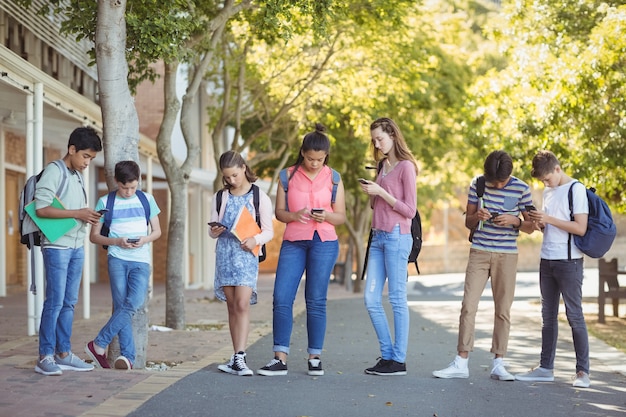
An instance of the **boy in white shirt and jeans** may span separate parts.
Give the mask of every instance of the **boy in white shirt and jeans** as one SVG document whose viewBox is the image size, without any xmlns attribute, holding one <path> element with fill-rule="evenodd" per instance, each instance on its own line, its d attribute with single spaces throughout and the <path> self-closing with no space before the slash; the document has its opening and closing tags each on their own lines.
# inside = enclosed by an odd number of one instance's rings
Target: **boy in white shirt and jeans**
<svg viewBox="0 0 626 417">
<path fill-rule="evenodd" d="M 576 373 L 573 386 L 584 388 L 590 387 L 589 372 L 589 346 L 587 329 L 582 309 L 583 255 L 574 243 L 573 236 L 586 234 L 589 209 L 585 187 L 564 173 L 557 158 L 552 152 L 544 150 L 537 153 L 533 159 L 531 175 L 543 182 L 546 187 L 543 194 L 543 210 L 534 210 L 529 212 L 530 217 L 544 234 L 541 252 L 540 275 L 540 286 L 542 306 L 542 348 L 539 366 L 526 373 L 516 375 L 516 379 L 522 381 L 545 382 L 554 381 L 554 364 L 558 334 L 558 312 L 561 295 L 564 301 L 568 322 L 571 327 L 576 358 Z M 572 209 L 570 209 L 568 194 L 572 186 Z"/>
</svg>

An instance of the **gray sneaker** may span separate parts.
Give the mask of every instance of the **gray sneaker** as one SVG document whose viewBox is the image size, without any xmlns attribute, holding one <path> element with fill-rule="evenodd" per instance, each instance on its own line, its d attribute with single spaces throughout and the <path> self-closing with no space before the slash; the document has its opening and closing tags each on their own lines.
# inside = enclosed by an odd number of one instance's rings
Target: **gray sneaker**
<svg viewBox="0 0 626 417">
<path fill-rule="evenodd" d="M 522 374 L 516 374 L 515 379 L 520 381 L 537 382 L 550 382 L 554 381 L 554 375 L 553 370 L 540 367 L 537 367 L 526 373 Z"/>
<path fill-rule="evenodd" d="M 35 372 L 48 376 L 57 375 L 62 375 L 62 369 L 56 364 L 54 359 L 52 355 L 47 355 L 42 359 L 38 360 L 35 368 Z"/>
<path fill-rule="evenodd" d="M 578 371 L 574 378 L 573 386 L 575 387 L 582 388 L 587 388 L 590 386 L 590 382 L 589 375 L 583 371 Z"/>
<path fill-rule="evenodd" d="M 87 363 L 75 355 L 70 351 L 68 355 L 64 358 L 62 358 L 58 355 L 55 355 L 54 359 L 57 364 L 61 370 L 84 371 L 90 371 L 94 369 L 94 365 Z"/>
</svg>

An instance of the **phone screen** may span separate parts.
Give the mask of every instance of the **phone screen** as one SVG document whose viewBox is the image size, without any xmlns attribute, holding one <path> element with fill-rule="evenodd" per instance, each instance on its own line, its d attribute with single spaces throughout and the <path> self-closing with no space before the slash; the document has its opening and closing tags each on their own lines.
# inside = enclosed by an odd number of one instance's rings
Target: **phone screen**
<svg viewBox="0 0 626 417">
<path fill-rule="evenodd" d="M 367 184 L 370 182 L 362 178 L 359 178 L 358 181 L 362 184 Z"/>
<path fill-rule="evenodd" d="M 534 205 L 526 205 L 525 207 L 527 211 L 535 211 L 537 210 Z"/>
<path fill-rule="evenodd" d="M 214 227 L 226 227 L 226 226 L 218 222 L 208 222 L 209 226 Z"/>
<path fill-rule="evenodd" d="M 319 214 L 323 212 L 324 210 L 320 208 L 313 208 L 311 211 L 311 213 Z"/>
<path fill-rule="evenodd" d="M 109 211 L 108 209 L 104 208 L 105 209 L 98 210 L 98 213 L 102 215 Z"/>
<path fill-rule="evenodd" d="M 138 243 L 140 239 L 138 238 L 129 238 L 127 239 L 128 243 Z"/>
</svg>

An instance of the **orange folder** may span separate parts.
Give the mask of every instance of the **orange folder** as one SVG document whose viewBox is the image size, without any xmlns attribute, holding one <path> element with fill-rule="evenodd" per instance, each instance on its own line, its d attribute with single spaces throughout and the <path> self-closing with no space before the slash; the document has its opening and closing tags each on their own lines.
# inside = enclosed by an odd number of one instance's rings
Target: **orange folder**
<svg viewBox="0 0 626 417">
<path fill-rule="evenodd" d="M 247 208 L 248 207 L 243 206 L 236 219 L 235 219 L 233 227 L 231 229 L 231 233 L 236 236 L 239 240 L 241 242 L 250 237 L 252 237 L 262 232 L 255 219 Z M 253 252 L 257 257 L 260 249 L 258 244 L 253 250 Z"/>
</svg>

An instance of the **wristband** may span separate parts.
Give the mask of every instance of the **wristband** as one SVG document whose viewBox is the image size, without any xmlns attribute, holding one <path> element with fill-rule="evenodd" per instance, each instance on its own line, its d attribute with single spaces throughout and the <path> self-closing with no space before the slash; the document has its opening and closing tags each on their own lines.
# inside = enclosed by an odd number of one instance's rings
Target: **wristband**
<svg viewBox="0 0 626 417">
<path fill-rule="evenodd" d="M 523 222 L 521 218 L 518 218 L 519 222 L 520 223 L 516 226 L 512 226 L 514 227 L 512 228 L 519 229 L 522 227 Z"/>
</svg>

